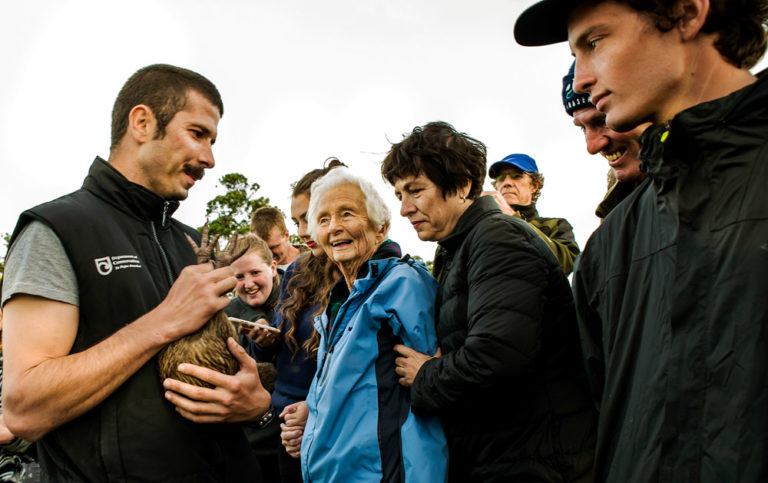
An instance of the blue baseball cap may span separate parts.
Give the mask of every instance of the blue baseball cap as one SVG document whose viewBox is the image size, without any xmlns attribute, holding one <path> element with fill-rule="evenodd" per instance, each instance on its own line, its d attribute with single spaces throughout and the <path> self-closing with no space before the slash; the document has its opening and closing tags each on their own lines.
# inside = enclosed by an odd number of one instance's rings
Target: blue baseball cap
<svg viewBox="0 0 768 483">
<path fill-rule="evenodd" d="M 537 173 L 538 169 L 535 160 L 526 154 L 510 154 L 501 160 L 492 164 L 489 170 L 489 177 L 494 178 L 496 177 L 498 171 L 506 165 L 510 165 L 518 168 L 524 172 L 533 173 Z"/>
</svg>

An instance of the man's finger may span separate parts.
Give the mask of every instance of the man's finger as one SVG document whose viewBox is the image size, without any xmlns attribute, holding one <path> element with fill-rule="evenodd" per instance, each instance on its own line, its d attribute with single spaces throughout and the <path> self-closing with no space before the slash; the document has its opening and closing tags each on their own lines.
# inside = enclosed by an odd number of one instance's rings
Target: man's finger
<svg viewBox="0 0 768 483">
<path fill-rule="evenodd" d="M 171 378 L 166 378 L 163 382 L 163 387 L 167 390 L 181 395 L 187 398 L 198 401 L 207 400 L 213 397 L 215 393 L 213 389 L 193 385 Z M 198 377 L 190 372 L 180 371 L 196 377 Z M 185 366 L 193 366 L 190 364 L 182 364 Z"/>
<path fill-rule="evenodd" d="M 208 368 L 188 363 L 179 364 L 179 372 L 189 375 L 208 383 L 215 387 L 226 387 L 229 376 L 218 372 Z M 199 387 L 190 385 L 185 385 L 189 387 L 181 391 L 175 389 L 171 389 L 193 399 L 198 400 L 211 400 L 215 399 L 215 394 L 212 389 Z M 171 379 L 166 379 L 166 381 L 174 381 Z M 172 388 L 166 386 L 167 390 Z"/>
<path fill-rule="evenodd" d="M 220 422 L 220 418 L 217 416 L 209 415 L 205 414 L 201 414 L 190 412 L 176 406 L 177 413 L 183 417 L 193 422 L 198 423 L 207 423 Z"/>
<path fill-rule="evenodd" d="M 220 416 L 219 412 L 216 405 L 211 404 L 191 399 L 169 390 L 166 390 L 165 395 L 166 399 L 176 406 L 177 411 L 183 411 L 185 415 L 188 419 L 203 417 L 216 417 Z"/>
<path fill-rule="evenodd" d="M 248 368 L 256 371 L 258 377 L 258 370 L 256 364 L 256 362 L 234 338 L 230 337 L 227 340 L 228 349 L 238 362 L 241 370 Z"/>
</svg>

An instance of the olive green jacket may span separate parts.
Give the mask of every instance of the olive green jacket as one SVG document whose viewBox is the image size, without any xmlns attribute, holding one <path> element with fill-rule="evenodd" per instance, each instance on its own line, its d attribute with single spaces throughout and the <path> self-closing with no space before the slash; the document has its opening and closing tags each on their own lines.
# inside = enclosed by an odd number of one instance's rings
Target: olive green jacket
<svg viewBox="0 0 768 483">
<path fill-rule="evenodd" d="M 512 208 L 516 210 L 516 216 L 526 221 L 541 237 L 547 244 L 555 255 L 566 276 L 570 274 L 573 270 L 574 261 L 581 251 L 575 239 L 572 227 L 567 220 L 560 218 L 547 218 L 539 216 L 534 204 L 526 206 L 521 206 L 513 205 Z"/>
</svg>

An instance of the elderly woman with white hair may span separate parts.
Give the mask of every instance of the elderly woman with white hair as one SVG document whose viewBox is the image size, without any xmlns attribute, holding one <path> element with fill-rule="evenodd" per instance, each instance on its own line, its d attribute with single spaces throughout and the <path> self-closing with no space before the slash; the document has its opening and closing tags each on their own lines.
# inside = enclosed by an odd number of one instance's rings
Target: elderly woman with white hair
<svg viewBox="0 0 768 483">
<path fill-rule="evenodd" d="M 353 175 L 348 168 L 338 167 L 312 185 L 308 215 L 308 227 L 313 240 L 317 241 L 343 275 L 330 290 L 327 308 L 314 321 L 321 338 L 318 353 L 317 370 L 306 400 L 309 413 L 301 445 L 301 461 L 304 481 L 392 481 L 435 482 L 446 481 L 447 448 L 440 422 L 436 417 L 413 415 L 408 390 L 400 386 L 394 368 L 394 345 L 402 343 L 420 352 L 436 354 L 437 346 L 434 318 L 434 301 L 438 284 L 421 263 L 400 255 L 398 244 L 387 239 L 390 217 L 388 209 L 371 183 Z"/>
</svg>

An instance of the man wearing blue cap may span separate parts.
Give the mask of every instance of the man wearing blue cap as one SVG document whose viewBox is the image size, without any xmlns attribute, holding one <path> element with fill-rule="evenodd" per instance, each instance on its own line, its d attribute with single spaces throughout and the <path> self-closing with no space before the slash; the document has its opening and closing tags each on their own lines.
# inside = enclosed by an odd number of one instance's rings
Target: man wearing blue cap
<svg viewBox="0 0 768 483">
<path fill-rule="evenodd" d="M 768 70 L 754 76 L 749 70 L 765 52 L 768 0 L 543 0 L 530 7 L 516 20 L 515 37 L 523 45 L 541 45 L 568 40 L 576 61 L 574 90 L 586 92 L 611 129 L 625 132 L 645 122 L 653 123 L 640 137 L 642 161 L 649 177 L 615 208 L 590 238 L 574 275 L 573 285 L 588 372 L 600 410 L 594 479 L 613 482 L 683 482 L 768 481 L 768 303 L 768 189 Z"/>
<path fill-rule="evenodd" d="M 505 212 L 524 219 L 531 226 L 535 229 L 552 250 L 566 275 L 570 274 L 573 269 L 573 264 L 580 251 L 573 234 L 572 227 L 567 220 L 560 218 L 547 218 L 539 216 L 535 205 L 541 193 L 544 181 L 544 177 L 538 170 L 535 160 L 526 154 L 511 154 L 491 165 L 489 172 L 493 187 L 500 193 L 510 210 Z"/>
<path fill-rule="evenodd" d="M 613 208 L 625 198 L 645 179 L 646 175 L 640 168 L 641 163 L 639 157 L 640 145 L 637 139 L 650 124 L 643 124 L 626 133 L 620 133 L 605 126 L 605 115 L 597 110 L 589 100 L 589 94 L 573 91 L 573 82 L 575 63 L 574 61 L 563 80 L 562 98 L 566 113 L 572 117 L 574 125 L 580 128 L 584 134 L 588 153 L 593 155 L 600 154 L 607 160 L 610 167 L 608 191 L 603 200 L 598 206 L 594 214 L 603 220 Z"/>
</svg>

